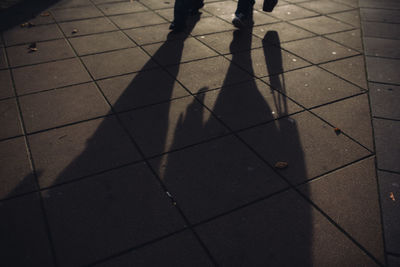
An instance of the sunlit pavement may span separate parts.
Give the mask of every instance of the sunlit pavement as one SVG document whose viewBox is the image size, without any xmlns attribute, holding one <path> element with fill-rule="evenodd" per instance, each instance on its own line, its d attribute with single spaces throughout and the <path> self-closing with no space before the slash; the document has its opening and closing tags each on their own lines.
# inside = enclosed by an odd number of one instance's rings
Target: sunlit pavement
<svg viewBox="0 0 400 267">
<path fill-rule="evenodd" d="M 281 0 L 272 13 L 261 12 L 262 1 L 254 5 L 254 25 L 237 31 L 230 22 L 237 3 L 233 1 L 207 1 L 199 16 L 188 17 L 186 32 L 172 34 L 168 28 L 173 15 L 173 1 L 62 0 L 36 9 L 33 17 L 11 19 L 1 34 L 0 61 L 0 253 L 1 266 L 299 266 L 400 266 L 400 163 L 400 97 L 399 2 L 364 0 Z"/>
</svg>

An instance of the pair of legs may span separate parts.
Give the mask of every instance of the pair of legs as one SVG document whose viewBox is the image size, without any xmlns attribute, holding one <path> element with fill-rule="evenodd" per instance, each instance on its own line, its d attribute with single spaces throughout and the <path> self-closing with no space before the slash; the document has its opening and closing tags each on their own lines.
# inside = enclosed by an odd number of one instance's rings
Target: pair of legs
<svg viewBox="0 0 400 267">
<path fill-rule="evenodd" d="M 179 31 L 183 30 L 186 25 L 186 20 L 188 15 L 194 15 L 198 13 L 198 10 L 204 6 L 204 1 L 202 0 L 176 0 L 174 6 L 174 19 L 170 26 L 170 29 L 174 30 Z"/>
</svg>

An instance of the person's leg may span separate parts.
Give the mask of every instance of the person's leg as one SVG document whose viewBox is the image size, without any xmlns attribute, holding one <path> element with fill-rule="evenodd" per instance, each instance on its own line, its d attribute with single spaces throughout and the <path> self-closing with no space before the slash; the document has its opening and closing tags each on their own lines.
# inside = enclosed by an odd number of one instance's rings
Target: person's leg
<svg viewBox="0 0 400 267">
<path fill-rule="evenodd" d="M 175 0 L 174 9 L 174 19 L 170 26 L 170 29 L 179 31 L 184 29 L 183 28 L 185 27 L 185 22 L 187 15 L 188 11 L 187 4 L 188 0 Z"/>
<path fill-rule="evenodd" d="M 244 26 L 247 24 L 252 23 L 252 18 L 253 6 L 256 2 L 253 0 L 239 0 L 238 3 L 237 8 L 235 12 L 235 16 L 232 22 L 236 27 L 240 28 Z"/>
</svg>

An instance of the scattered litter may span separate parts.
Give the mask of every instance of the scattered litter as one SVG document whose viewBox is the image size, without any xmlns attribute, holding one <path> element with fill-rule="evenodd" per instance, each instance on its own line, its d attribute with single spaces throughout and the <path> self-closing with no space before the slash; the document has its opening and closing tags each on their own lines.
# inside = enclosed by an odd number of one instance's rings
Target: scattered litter
<svg viewBox="0 0 400 267">
<path fill-rule="evenodd" d="M 73 29 L 72 32 L 72 34 L 78 33 L 78 30 L 77 29 Z"/>
<path fill-rule="evenodd" d="M 392 192 L 390 192 L 390 198 L 393 200 L 391 201 L 395 201 L 394 193 Z"/>
<path fill-rule="evenodd" d="M 44 12 L 40 14 L 40 16 L 45 17 L 50 16 L 50 12 Z"/>
<path fill-rule="evenodd" d="M 294 58 L 293 57 L 292 61 L 295 62 L 298 60 Z"/>
<path fill-rule="evenodd" d="M 340 129 L 336 127 L 337 128 L 334 128 L 335 133 L 338 135 L 341 133 L 341 129 Z"/>
<path fill-rule="evenodd" d="M 332 54 L 335 55 L 338 53 L 334 51 L 333 50 Z"/>
<path fill-rule="evenodd" d="M 306 84 L 304 84 L 305 87 L 309 87 L 308 86 L 307 82 Z"/>
<path fill-rule="evenodd" d="M 275 163 L 275 168 L 280 169 L 284 169 L 288 167 L 288 163 L 287 162 L 279 161 Z"/>
<path fill-rule="evenodd" d="M 22 27 L 29 27 L 27 28 L 33 27 L 36 25 L 31 22 L 26 22 L 19 25 Z"/>
<path fill-rule="evenodd" d="M 31 43 L 28 48 L 29 50 L 29 52 L 36 52 L 38 50 L 35 42 L 33 43 Z"/>
</svg>

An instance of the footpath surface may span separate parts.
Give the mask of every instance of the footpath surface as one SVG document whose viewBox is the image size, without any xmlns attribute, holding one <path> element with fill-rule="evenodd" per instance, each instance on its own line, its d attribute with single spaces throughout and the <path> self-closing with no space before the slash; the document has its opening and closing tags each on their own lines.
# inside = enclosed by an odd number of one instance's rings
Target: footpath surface
<svg viewBox="0 0 400 267">
<path fill-rule="evenodd" d="M 61 0 L 36 11 L 33 16 L 1 32 L 0 71 L 0 259 L 3 266 L 347 266 L 400 266 L 399 234 L 399 111 L 397 107 L 399 96 L 398 3 L 394 1 L 367 1 L 359 0 L 282 0 L 272 13 L 262 13 L 260 0 L 255 6 L 253 27 L 238 32 L 230 23 L 237 3 L 233 1 L 207 1 L 200 15 L 189 18 L 187 32 L 172 35 L 168 29 L 173 13 L 173 1 Z"/>
</svg>

